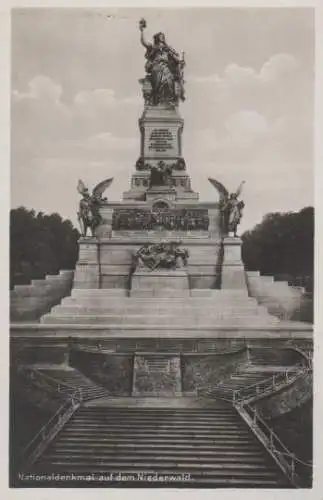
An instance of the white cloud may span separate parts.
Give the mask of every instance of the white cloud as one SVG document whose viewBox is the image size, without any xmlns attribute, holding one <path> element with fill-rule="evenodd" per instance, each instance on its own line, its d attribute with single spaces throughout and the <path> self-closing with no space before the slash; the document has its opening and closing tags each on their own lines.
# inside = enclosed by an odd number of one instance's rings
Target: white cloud
<svg viewBox="0 0 323 500">
<path fill-rule="evenodd" d="M 259 73 L 259 78 L 269 83 L 285 78 L 289 75 L 297 73 L 301 68 L 299 61 L 292 54 L 277 54 L 273 56 L 267 61 L 263 65 Z"/>
<path fill-rule="evenodd" d="M 13 131 L 12 138 L 13 162 L 27 162 L 36 158 L 79 158 L 83 156 L 90 161 L 102 160 L 108 154 L 113 156 L 118 153 L 123 159 L 129 149 L 136 156 L 140 141 L 130 134 L 134 132 L 128 121 L 122 122 L 122 116 L 131 113 L 135 114 L 138 101 L 134 96 L 118 97 L 114 89 L 97 89 L 80 91 L 68 102 L 62 101 L 63 90 L 61 85 L 44 75 L 39 75 L 31 78 L 26 92 L 14 90 L 12 94 L 12 113 Z M 112 127 L 113 131 L 107 128 Z"/>
<path fill-rule="evenodd" d="M 266 118 L 262 115 L 252 110 L 242 110 L 228 117 L 225 123 L 225 128 L 234 145 L 245 147 L 244 146 L 249 147 L 265 136 L 268 131 L 268 126 Z"/>
<path fill-rule="evenodd" d="M 237 86 L 251 85 L 265 83 L 271 83 L 285 77 L 286 75 L 297 72 L 302 68 L 296 57 L 290 54 L 280 53 L 282 54 L 276 54 L 267 60 L 258 71 L 251 67 L 246 67 L 235 63 L 231 63 L 224 68 L 222 75 L 217 73 L 200 77 L 198 76 L 191 79 L 199 83 L 212 83 L 217 85 L 234 86 L 239 85 Z"/>
<path fill-rule="evenodd" d="M 25 99 L 31 99 L 48 100 L 57 103 L 59 102 L 62 94 L 62 87 L 47 76 L 43 75 L 36 75 L 28 84 L 28 91 L 24 93 L 16 90 L 13 91 L 13 100 L 19 101 Z"/>
</svg>

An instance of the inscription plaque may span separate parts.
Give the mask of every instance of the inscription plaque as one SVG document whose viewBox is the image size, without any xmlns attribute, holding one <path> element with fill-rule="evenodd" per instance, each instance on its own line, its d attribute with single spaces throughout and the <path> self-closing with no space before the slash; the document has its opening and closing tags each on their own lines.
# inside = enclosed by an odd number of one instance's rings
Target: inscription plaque
<svg viewBox="0 0 323 500">
<path fill-rule="evenodd" d="M 174 138 L 172 132 L 167 128 L 157 128 L 152 130 L 149 137 L 149 141 L 148 150 L 156 152 L 166 152 L 174 149 Z"/>
</svg>

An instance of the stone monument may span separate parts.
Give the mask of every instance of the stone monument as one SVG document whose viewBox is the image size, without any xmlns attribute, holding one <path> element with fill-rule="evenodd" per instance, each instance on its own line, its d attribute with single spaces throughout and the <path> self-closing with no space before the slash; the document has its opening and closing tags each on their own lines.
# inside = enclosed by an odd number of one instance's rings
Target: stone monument
<svg viewBox="0 0 323 500">
<path fill-rule="evenodd" d="M 167 43 L 164 33 L 155 34 L 152 42 L 148 42 L 144 34 L 146 22 L 142 19 L 139 24 L 141 42 L 146 50 L 146 75 L 140 80 L 143 96 L 143 111 L 139 120 L 140 136 L 140 153 L 134 167 L 130 189 L 124 193 L 122 202 L 111 202 L 102 196 L 112 182 L 111 178 L 99 183 L 90 195 L 82 180 L 77 187 L 82 196 L 79 213 L 82 231 L 72 293 L 41 319 L 41 328 L 61 328 L 61 334 L 105 339 L 115 343 L 115 353 L 122 345 L 134 355 L 133 395 L 156 394 L 177 395 L 181 393 L 181 352 L 214 349 L 215 339 L 228 334 L 236 338 L 253 329 L 255 335 L 279 327 L 279 320 L 271 315 L 248 294 L 245 271 L 241 258 L 241 239 L 236 235 L 244 204 L 240 199 L 243 182 L 233 195 L 217 180 L 209 179 L 218 192 L 219 200 L 210 203 L 200 202 L 197 193 L 193 191 L 183 155 L 182 142 L 183 120 L 179 113 L 180 102 L 184 100 L 184 55 L 180 55 Z M 168 350 L 160 353 L 159 348 L 166 343 Z M 87 235 L 87 228 L 91 228 L 91 236 Z M 149 348 L 143 346 L 148 338 Z"/>
</svg>

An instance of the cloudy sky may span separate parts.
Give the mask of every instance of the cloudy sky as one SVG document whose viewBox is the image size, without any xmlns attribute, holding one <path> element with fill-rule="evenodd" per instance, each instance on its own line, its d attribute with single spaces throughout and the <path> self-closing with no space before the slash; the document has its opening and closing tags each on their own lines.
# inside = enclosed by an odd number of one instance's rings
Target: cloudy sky
<svg viewBox="0 0 323 500">
<path fill-rule="evenodd" d="M 184 51 L 187 65 L 185 72 L 187 101 L 179 108 L 184 119 L 183 150 L 194 190 L 199 191 L 201 200 L 216 200 L 216 192 L 207 181 L 208 176 L 216 178 L 232 191 L 245 179 L 244 199 L 246 204 L 242 230 L 253 227 L 267 212 L 297 210 L 313 203 L 313 150 L 314 17 L 312 9 L 271 8 L 251 9 L 216 8 L 212 9 L 118 9 L 95 10 L 84 9 L 15 9 L 12 16 L 12 139 L 11 156 L 12 188 L 11 196 L 12 208 L 22 205 L 46 212 L 58 212 L 76 222 L 78 199 L 76 185 L 79 177 L 90 187 L 112 175 L 115 180 L 107 194 L 110 200 L 118 201 L 123 191 L 128 190 L 130 177 L 139 154 L 139 135 L 138 122 L 143 106 L 138 79 L 144 76 L 144 49 L 139 42 L 138 20 L 144 16 L 147 21 L 147 38 L 159 31 L 165 32 L 168 43 L 178 51 Z"/>
</svg>

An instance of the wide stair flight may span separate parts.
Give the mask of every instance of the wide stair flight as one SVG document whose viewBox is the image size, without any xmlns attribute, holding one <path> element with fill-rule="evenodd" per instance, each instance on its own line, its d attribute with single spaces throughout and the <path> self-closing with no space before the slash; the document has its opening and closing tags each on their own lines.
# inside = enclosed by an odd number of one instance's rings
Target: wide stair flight
<svg viewBox="0 0 323 500">
<path fill-rule="evenodd" d="M 112 479 L 109 486 L 163 486 L 162 482 L 153 483 L 144 481 L 142 474 L 177 475 L 184 474 L 189 480 L 174 483 L 174 487 L 210 487 L 281 488 L 290 486 L 283 473 L 233 407 L 221 401 L 213 401 L 211 407 L 142 407 L 101 406 L 94 402 L 80 408 L 53 441 L 34 465 L 32 472 L 47 473 L 75 474 L 80 475 L 93 474 L 97 477 L 111 473 L 115 479 L 118 474 L 130 476 L 129 480 L 120 484 Z M 103 485 L 92 480 L 90 484 L 70 483 L 74 487 Z M 62 485 L 69 486 L 65 480 Z"/>
</svg>

